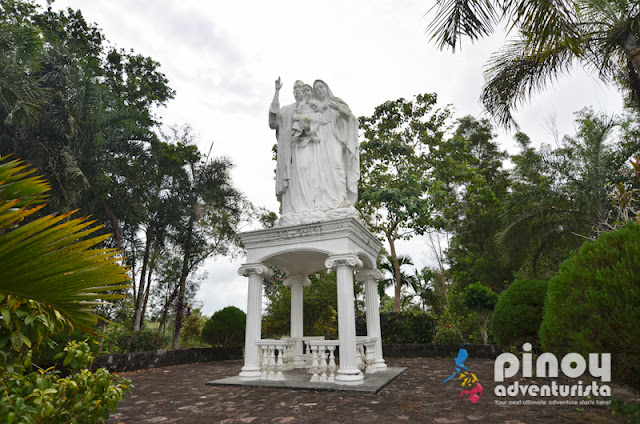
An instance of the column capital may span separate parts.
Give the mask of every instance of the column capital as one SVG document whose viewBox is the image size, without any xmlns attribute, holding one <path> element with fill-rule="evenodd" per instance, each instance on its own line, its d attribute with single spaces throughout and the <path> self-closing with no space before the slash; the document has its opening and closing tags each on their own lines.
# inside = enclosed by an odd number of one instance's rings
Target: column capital
<svg viewBox="0 0 640 424">
<path fill-rule="evenodd" d="M 363 264 L 361 260 L 354 254 L 341 254 L 339 255 L 332 255 L 327 258 L 325 262 L 325 266 L 328 270 L 340 267 L 345 266 L 353 268 L 362 268 Z"/>
<path fill-rule="evenodd" d="M 365 282 L 372 281 L 376 282 L 382 279 L 383 275 L 381 271 L 377 269 L 364 269 L 356 272 L 356 280 L 360 282 Z"/>
<path fill-rule="evenodd" d="M 274 274 L 270 268 L 263 264 L 257 263 L 251 264 L 244 264 L 239 268 L 238 273 L 241 276 L 247 277 L 252 275 L 256 275 L 267 278 L 273 276 Z"/>
<path fill-rule="evenodd" d="M 311 285 L 311 281 L 309 279 L 306 275 L 291 275 L 293 276 L 288 276 L 284 279 L 283 284 L 288 287 L 291 287 L 298 284 L 304 287 L 307 287 Z"/>
</svg>

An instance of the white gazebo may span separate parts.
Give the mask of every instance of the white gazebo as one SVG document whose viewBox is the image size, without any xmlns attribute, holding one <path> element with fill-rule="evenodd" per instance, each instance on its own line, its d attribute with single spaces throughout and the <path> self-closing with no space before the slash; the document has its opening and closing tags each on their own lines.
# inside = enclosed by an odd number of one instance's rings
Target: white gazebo
<svg viewBox="0 0 640 424">
<path fill-rule="evenodd" d="M 243 380 L 284 380 L 288 369 L 311 367 L 313 375 L 310 381 L 326 381 L 341 384 L 358 384 L 363 382 L 364 376 L 362 370 L 372 373 L 386 368 L 382 349 L 377 282 L 381 277 L 380 271 L 376 269 L 376 260 L 383 245 L 357 219 L 348 218 L 247 232 L 238 235 L 247 251 L 247 263 L 240 267 L 239 274 L 248 277 L 248 297 L 244 365 L 239 376 Z M 310 284 L 308 275 L 325 269 L 337 271 L 338 341 L 333 341 L 304 336 L 303 331 L 303 287 Z M 285 285 L 291 289 L 291 328 L 290 337 L 282 340 L 262 340 L 261 335 L 263 278 L 272 276 L 270 266 L 274 266 L 286 273 Z M 354 273 L 357 280 L 365 283 L 367 337 L 356 337 L 354 301 Z M 335 364 L 334 350 L 337 346 L 339 354 L 339 364 Z M 306 343 L 306 354 L 302 351 Z"/>
</svg>

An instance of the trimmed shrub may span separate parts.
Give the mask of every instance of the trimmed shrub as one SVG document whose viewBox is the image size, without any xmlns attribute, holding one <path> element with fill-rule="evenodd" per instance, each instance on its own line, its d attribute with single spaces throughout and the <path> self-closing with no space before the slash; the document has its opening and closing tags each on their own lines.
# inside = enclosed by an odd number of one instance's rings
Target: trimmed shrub
<svg viewBox="0 0 640 424">
<path fill-rule="evenodd" d="M 526 341 L 535 346 L 540 346 L 538 335 L 542 321 L 544 304 L 548 285 L 546 281 L 531 279 L 515 280 L 501 295 L 493 313 L 491 327 L 492 333 L 497 343 L 502 347 L 515 346 L 520 348 Z"/>
<path fill-rule="evenodd" d="M 455 348 L 460 346 L 463 342 L 463 337 L 461 332 L 457 328 L 448 326 L 439 326 L 436 331 L 434 337 L 434 343 L 448 348 Z"/>
<path fill-rule="evenodd" d="M 202 331 L 202 336 L 203 340 L 212 345 L 227 348 L 231 348 L 243 346 L 245 337 L 246 313 L 232 305 L 221 310 L 214 313 L 210 319 L 206 322 Z"/>
<path fill-rule="evenodd" d="M 419 344 L 432 343 L 436 321 L 434 317 L 426 312 L 381 312 L 380 315 L 382 342 L 395 344 L 402 343 L 415 343 Z M 366 335 L 366 318 L 364 315 L 356 316 L 356 329 L 358 335 Z"/>
<path fill-rule="evenodd" d="M 584 243 L 578 252 L 561 264 L 559 272 L 549 283 L 540 333 L 540 340 L 544 349 L 560 356 L 573 351 L 585 355 L 589 353 L 612 353 L 612 369 L 614 376 L 640 389 L 640 300 L 640 224 L 630 224 L 618 230 L 600 235 L 595 241 Z"/>
</svg>

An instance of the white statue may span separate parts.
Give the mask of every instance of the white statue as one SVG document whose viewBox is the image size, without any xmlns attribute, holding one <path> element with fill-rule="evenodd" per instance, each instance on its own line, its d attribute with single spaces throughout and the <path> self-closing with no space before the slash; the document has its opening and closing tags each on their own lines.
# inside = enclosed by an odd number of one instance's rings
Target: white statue
<svg viewBox="0 0 640 424">
<path fill-rule="evenodd" d="M 320 80 L 314 82 L 313 88 L 300 81 L 295 81 L 293 90 L 296 103 L 279 108 L 279 94 L 282 84 L 279 77 L 275 84 L 275 94 L 269 112 L 270 128 L 275 129 L 278 142 L 276 177 L 276 195 L 281 204 L 280 212 L 281 216 L 276 226 L 293 225 L 359 216 L 354 207 L 357 198 L 357 188 L 359 177 L 358 122 L 345 102 L 334 96 L 326 83 Z"/>
<path fill-rule="evenodd" d="M 279 77 L 275 83 L 276 91 L 269 109 L 269 126 L 276 131 L 278 142 L 278 160 L 276 170 L 276 195 L 280 203 L 280 217 L 276 226 L 295 225 L 351 217 L 358 218 L 358 213 L 354 207 L 358 196 L 358 181 L 360 177 L 360 157 L 358 149 L 358 121 L 345 102 L 334 96 L 326 82 L 319 80 L 315 81 L 312 87 L 296 80 L 293 87 L 294 104 L 280 107 L 279 95 L 282 84 Z"/>
</svg>

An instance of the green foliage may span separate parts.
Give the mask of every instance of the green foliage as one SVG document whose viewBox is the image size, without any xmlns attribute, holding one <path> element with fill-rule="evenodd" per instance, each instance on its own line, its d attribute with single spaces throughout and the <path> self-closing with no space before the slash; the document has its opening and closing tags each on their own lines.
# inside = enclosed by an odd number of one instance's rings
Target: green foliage
<svg viewBox="0 0 640 424">
<path fill-rule="evenodd" d="M 380 320 L 382 339 L 383 344 L 387 343 L 395 344 L 402 343 L 419 344 L 432 343 L 436 320 L 430 313 L 420 311 L 412 312 L 402 312 L 380 312 Z M 356 328 L 357 334 L 366 335 L 366 318 L 363 314 L 356 317 Z"/>
<path fill-rule="evenodd" d="M 630 92 L 630 99 L 636 107 L 640 106 L 639 86 L 640 62 L 638 55 L 637 20 L 639 9 L 637 2 L 617 0 L 591 1 L 493 1 L 471 2 L 464 0 L 444 0 L 438 2 L 438 9 L 428 30 L 440 48 L 450 47 L 455 50 L 461 38 L 467 36 L 472 40 L 484 37 L 492 33 L 500 21 L 517 34 L 490 58 L 485 73 L 486 82 L 482 97 L 485 109 L 503 125 L 508 126 L 515 124 L 511 111 L 535 92 L 543 89 L 560 75 L 571 70 L 576 63 L 588 69 L 595 69 L 605 83 L 617 82 Z"/>
<path fill-rule="evenodd" d="M 142 329 L 138 331 L 133 331 L 122 326 L 117 326 L 110 330 L 105 337 L 103 348 L 105 352 L 117 353 L 138 352 L 149 351 L 161 349 L 167 349 L 170 345 L 171 337 L 163 332 L 159 332 L 155 330 L 147 329 Z"/>
<path fill-rule="evenodd" d="M 640 405 L 635 403 L 628 403 L 615 396 L 611 398 L 611 404 L 608 406 L 614 416 L 617 414 L 627 418 L 627 422 L 630 423 L 640 424 Z"/>
<path fill-rule="evenodd" d="M 512 273 L 517 266 L 501 260 L 502 253 L 495 236 L 501 225 L 501 207 L 511 183 L 508 173 L 502 166 L 503 162 L 508 156 L 505 152 L 501 151 L 496 143 L 492 125 L 485 119 L 479 121 L 469 115 L 457 120 L 457 127 L 453 136 L 435 152 L 433 164 L 437 187 L 433 191 L 433 198 L 446 220 L 446 231 L 451 234 L 446 254 L 450 267 L 448 273 L 455 284 L 463 288 L 477 281 L 481 281 L 489 287 L 500 292 L 512 278 Z"/>
<path fill-rule="evenodd" d="M 10 294 L 46 303 L 78 327 L 88 328 L 98 321 L 91 308 L 98 304 L 95 300 L 119 298 L 124 296 L 105 292 L 128 287 L 120 283 L 129 280 L 125 270 L 117 263 L 120 259 L 114 249 L 90 249 L 110 236 L 104 235 L 81 240 L 102 227 L 89 227 L 92 223 L 83 218 L 63 222 L 70 214 L 44 216 L 5 232 L 10 227 L 37 212 L 42 205 L 34 206 L 42 201 L 42 195 L 49 188 L 41 179 L 29 177 L 30 172 L 18 161 L 8 161 L 0 156 L 0 231 L 5 230 L 0 235 L 0 261 L 3 271 L 3 277 L 0 281 L 0 293 Z"/>
<path fill-rule="evenodd" d="M 181 347 L 185 348 L 190 347 L 196 347 L 201 339 L 203 329 L 206 322 L 206 317 L 202 316 L 200 308 L 192 310 L 182 329 L 182 334 Z"/>
<path fill-rule="evenodd" d="M 468 286 L 462 291 L 461 296 L 463 304 L 468 308 L 472 310 L 493 310 L 498 300 L 499 296 L 490 289 L 479 282 L 477 282 Z"/>
<path fill-rule="evenodd" d="M 67 329 L 88 330 L 97 320 L 93 307 L 103 303 L 98 300 L 122 297 L 104 292 L 125 287 L 120 283 L 127 280 L 126 270 L 117 264 L 118 259 L 110 249 L 89 249 L 106 237 L 84 238 L 98 228 L 88 228 L 91 223 L 83 219 L 61 222 L 68 214 L 60 216 L 50 215 L 30 221 L 25 219 L 42 207 L 42 195 L 49 187 L 41 179 L 32 177 L 18 161 L 7 162 L 0 158 L 0 265 L 3 275 L 0 285 L 0 416 L 10 423 L 44 422 L 48 423 L 105 422 L 110 412 L 114 411 L 130 386 L 129 382 L 100 369 L 93 373 L 88 370 L 93 360 L 90 347 L 87 342 L 70 341 L 63 351 L 52 357 L 73 373 L 64 379 L 52 368 L 30 372 L 34 355 L 45 341 Z"/>
<path fill-rule="evenodd" d="M 303 289 L 303 330 L 305 335 L 312 336 L 324 336 L 328 339 L 337 339 L 337 289 L 335 273 L 319 272 L 309 276 L 311 284 Z M 270 338 L 285 336 L 290 334 L 291 298 L 291 290 L 282 284 L 283 275 L 279 271 L 266 285 L 269 289 L 267 296 L 269 303 L 266 308 L 262 325 L 262 331 L 263 337 Z"/>
<path fill-rule="evenodd" d="M 636 117 L 632 115 L 614 118 L 585 109 L 576 114 L 577 134 L 572 137 L 565 137 L 556 149 L 544 144 L 538 151 L 528 145 L 528 139 L 523 140 L 521 153 L 512 158 L 514 163 L 512 191 L 503 202 L 502 227 L 498 233 L 498 240 L 505 260 L 514 264 L 520 264 L 519 278 L 550 278 L 556 273 L 558 265 L 583 243 L 585 237 L 592 240 L 600 232 L 609 230 L 609 221 L 614 212 L 609 198 L 615 183 L 630 183 L 631 177 L 619 172 L 633 155 L 640 149 Z"/>
<path fill-rule="evenodd" d="M 212 316 L 204 325 L 202 332 L 202 337 L 205 341 L 213 346 L 218 346 L 226 348 L 235 348 L 240 346 L 244 346 L 246 321 L 246 314 L 241 310 L 233 306 L 229 306 L 219 311 L 215 312 Z"/>
<path fill-rule="evenodd" d="M 637 324 L 640 320 L 640 287 L 637 282 L 640 271 L 640 224 L 630 224 L 616 231 L 602 234 L 594 242 L 585 242 L 578 252 L 561 264 L 558 274 L 549 282 L 543 320 L 540 330 L 540 340 L 545 350 L 561 355 L 571 352 L 577 352 L 583 355 L 600 352 L 612 353 L 613 375 L 636 387 L 640 387 L 640 328 Z"/>
<path fill-rule="evenodd" d="M 384 103 L 376 107 L 371 117 L 360 117 L 360 128 L 364 137 L 360 147 L 360 159 L 361 173 L 357 206 L 370 229 L 388 241 L 396 282 L 401 282 L 401 272 L 394 241 L 422 234 L 429 229 L 441 227 L 442 221 L 427 193 L 432 184 L 431 154 L 442 144 L 450 112 L 449 108 L 436 109 L 437 96 L 433 93 L 417 95 L 411 102 L 402 98 Z M 396 283 L 395 294 L 395 311 L 400 312 L 401 285 Z"/>
<path fill-rule="evenodd" d="M 438 345 L 441 345 L 450 348 L 455 348 L 460 346 L 464 342 L 462 334 L 458 328 L 445 325 L 439 325 L 436 330 L 433 338 L 433 342 Z"/>
<path fill-rule="evenodd" d="M 492 317 L 491 330 L 498 344 L 504 347 L 514 346 L 519 347 L 526 342 L 539 346 L 538 334 L 542 321 L 543 309 L 547 291 L 547 282 L 541 280 L 527 279 L 515 280 L 501 295 L 495 307 Z"/>
<path fill-rule="evenodd" d="M 114 412 L 117 406 L 131 386 L 129 381 L 116 375 L 112 375 L 104 369 L 99 369 L 92 373 L 87 369 L 93 360 L 89 347 L 86 342 L 70 341 L 60 356 L 65 366 L 74 370 L 73 374 L 67 377 L 61 378 L 58 371 L 43 370 L 27 373 L 14 373 L 0 367 L 0 388 L 0 416 L 4 417 L 6 423 L 49 423 L 106 422 L 110 412 Z"/>
</svg>

